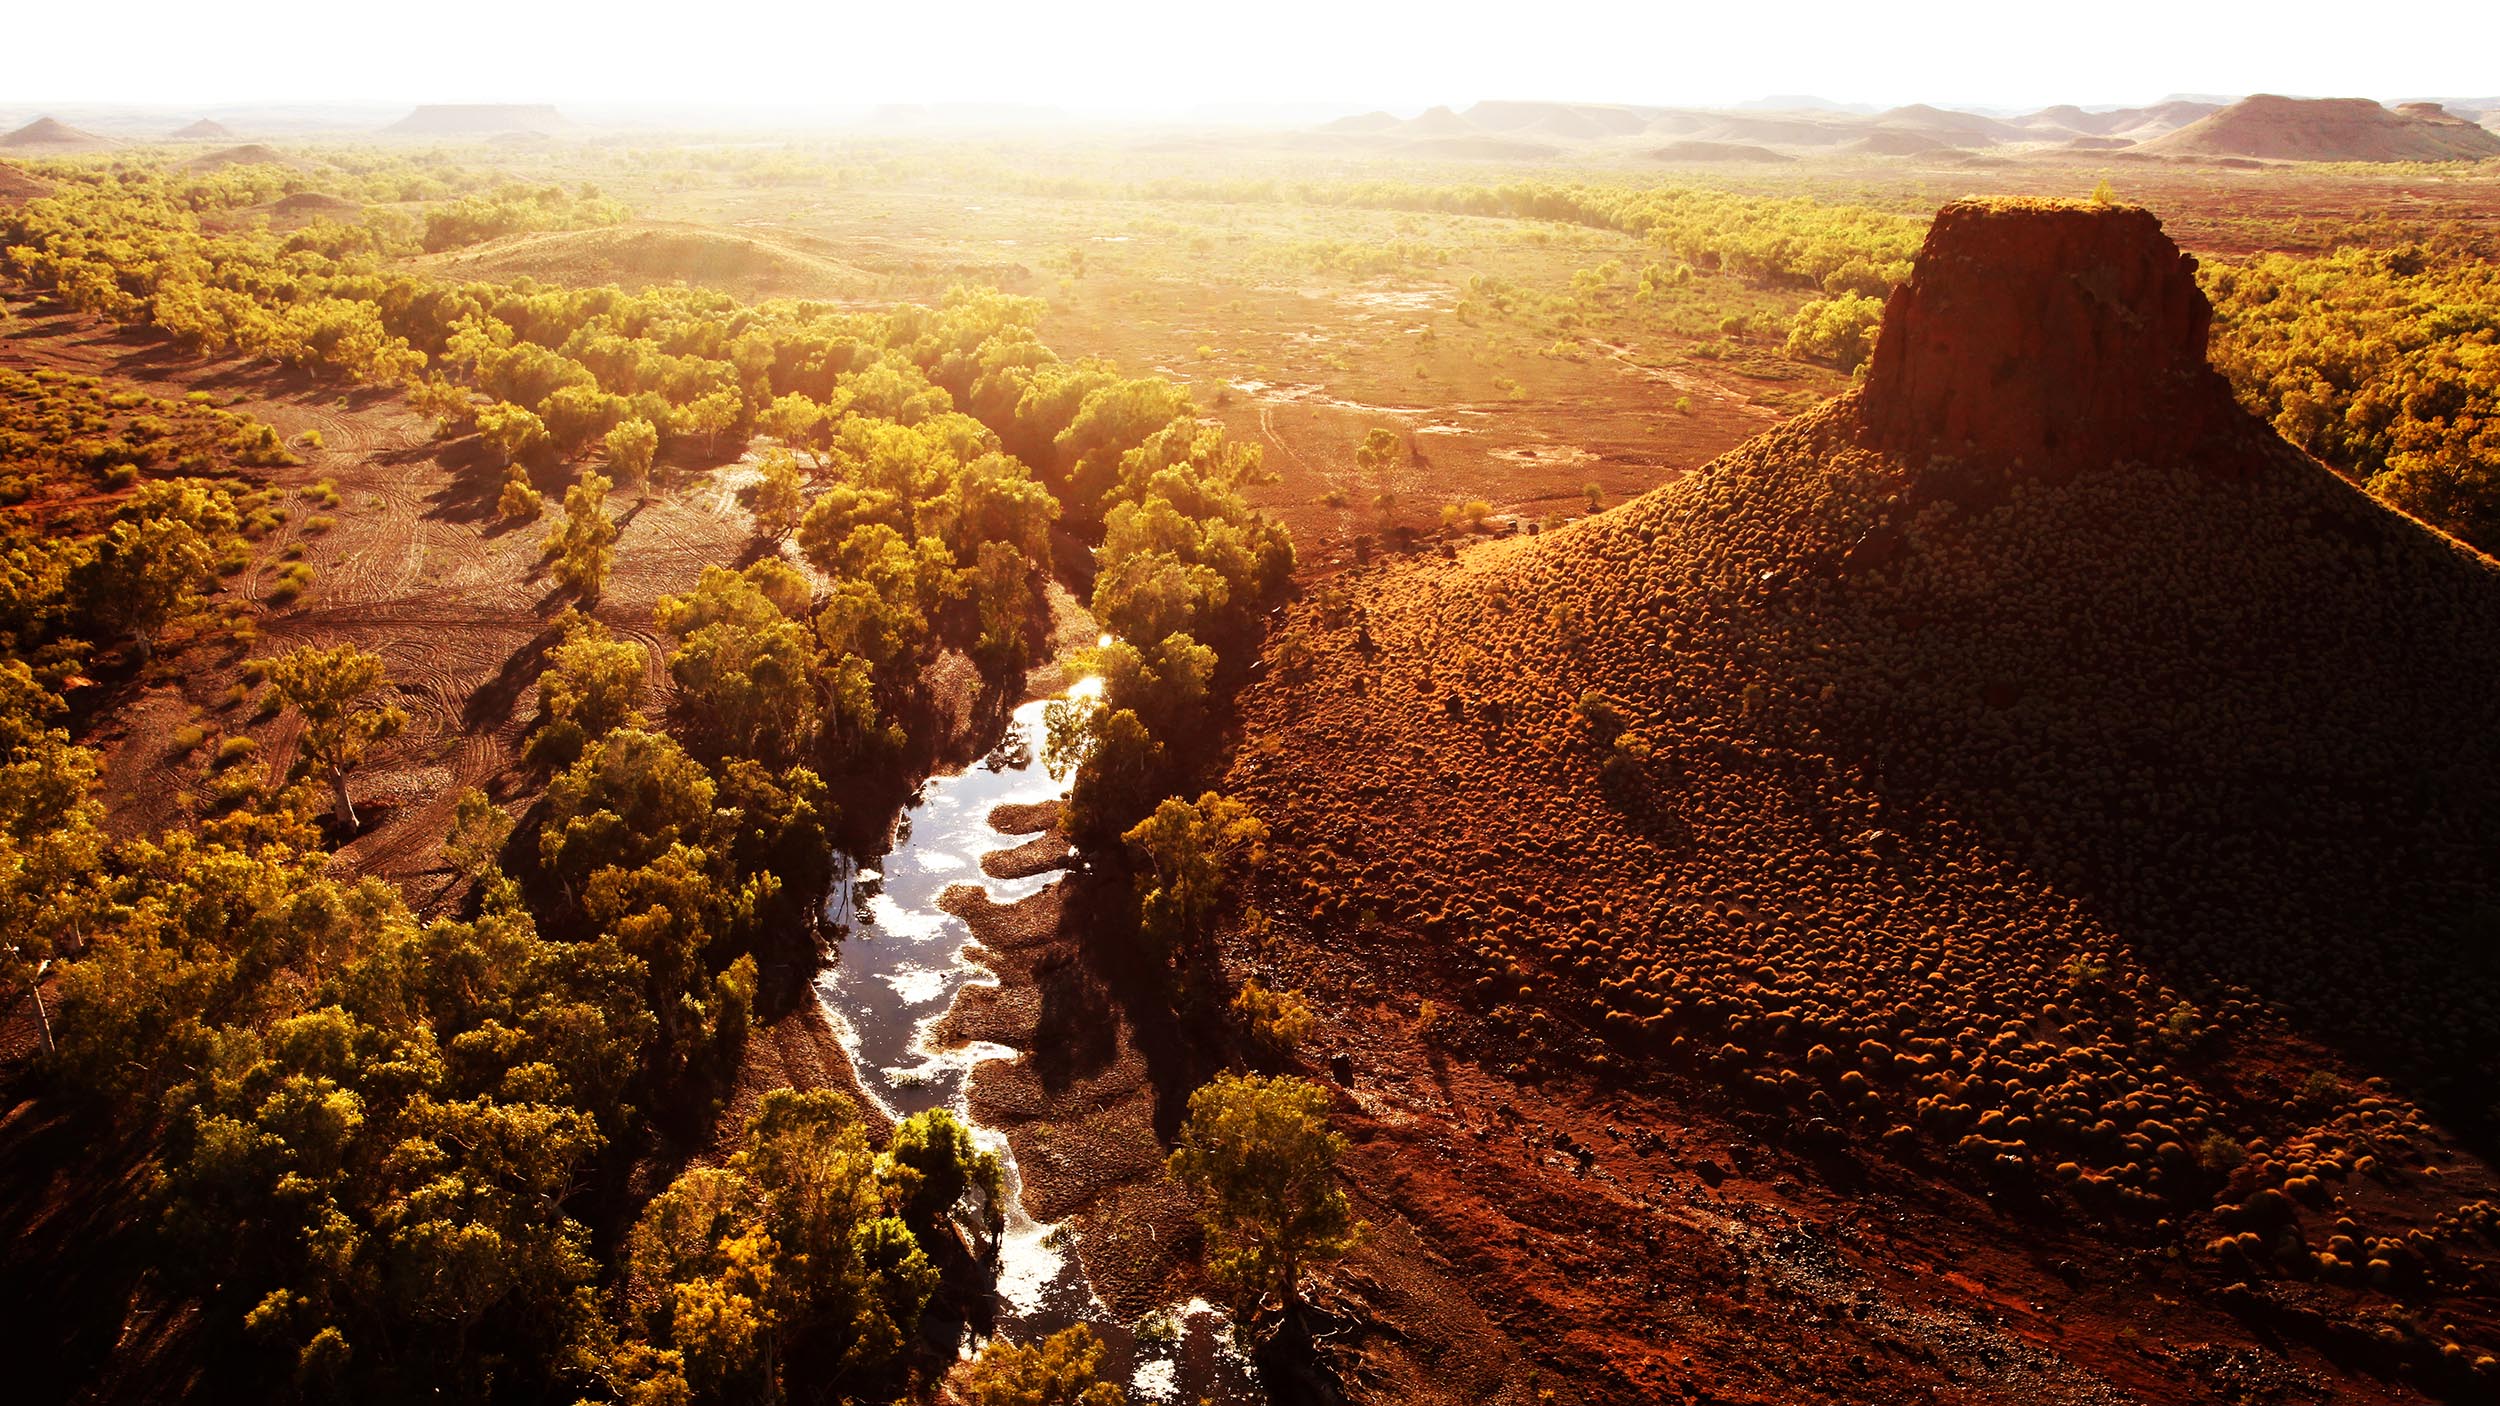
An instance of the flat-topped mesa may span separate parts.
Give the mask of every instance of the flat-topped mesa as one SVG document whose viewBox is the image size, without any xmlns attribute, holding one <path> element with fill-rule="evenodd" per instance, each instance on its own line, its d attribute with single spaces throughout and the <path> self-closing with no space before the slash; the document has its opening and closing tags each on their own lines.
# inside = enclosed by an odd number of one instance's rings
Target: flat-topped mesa
<svg viewBox="0 0 2500 1406">
<path fill-rule="evenodd" d="M 2232 409 L 2228 387 L 2205 361 L 2212 308 L 2193 278 L 2195 262 L 2169 239 L 2152 213 L 2132 206 L 2025 200 L 1965 200 L 1940 209 L 1908 281 L 1890 296 L 1861 400 L 1861 417 L 1872 441 L 1895 452 L 2026 466 L 2171 456 L 2190 449 Z"/>
</svg>

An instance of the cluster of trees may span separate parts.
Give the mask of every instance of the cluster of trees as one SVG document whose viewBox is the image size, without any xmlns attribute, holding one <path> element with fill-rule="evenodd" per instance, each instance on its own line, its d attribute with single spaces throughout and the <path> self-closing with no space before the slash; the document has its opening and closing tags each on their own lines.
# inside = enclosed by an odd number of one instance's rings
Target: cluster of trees
<svg viewBox="0 0 2500 1406">
<path fill-rule="evenodd" d="M 2388 502 L 2489 552 L 2500 551 L 2500 268 L 2466 249 L 2437 241 L 2386 248 L 2349 247 L 2319 256 L 2264 254 L 2239 262 L 2205 264 L 2204 281 L 2216 307 L 2214 359 L 2247 405 L 2281 433 Z"/>
<path fill-rule="evenodd" d="M 649 657 L 582 615 L 568 616 L 542 676 L 530 755 L 553 772 L 529 844 L 483 795 L 461 796 L 447 852 L 476 879 L 463 916 L 421 921 L 388 886 L 332 876 L 317 816 L 355 824 L 350 776 L 401 725 L 380 660 L 351 647 L 296 650 L 250 671 L 302 726 L 286 785 L 237 792 L 199 825 L 117 847 L 101 839 L 93 757 L 53 727 L 57 685 L 101 642 L 147 643 L 208 595 L 241 530 L 243 497 L 214 481 L 148 482 L 86 535 L 15 533 L 0 590 L 8 767 L 30 767 L 9 832 L 14 975 L 59 943 L 61 1075 L 156 1139 L 167 1231 L 190 1249 L 196 1292 L 254 1361 L 305 1389 L 547 1394 L 591 1379 L 637 1401 L 775 1397 L 785 1363 L 804 1351 L 866 1382 L 894 1369 L 932 1284 L 931 1257 L 966 1203 L 995 1230 L 997 1170 L 949 1120 L 914 1120 L 878 1152 L 849 1110 L 815 1099 L 769 1101 L 731 1165 L 685 1176 L 650 1205 L 629 1241 L 626 1306 L 606 1304 L 581 1194 L 645 1144 L 652 1121 L 699 1115 L 744 1045 L 767 934 L 797 929 L 829 862 L 833 791 L 898 766 L 930 659 L 961 647 L 1003 681 L 1022 669 L 1052 566 L 1091 582 L 1095 610 L 1114 632 L 1105 702 L 1076 729 L 1094 838 L 1111 850 L 1203 759 L 1218 650 L 1240 647 L 1293 562 L 1289 540 L 1244 499 L 1262 469 L 1167 383 L 1055 358 L 1034 336 L 1039 304 L 976 291 L 874 317 L 789 302 L 747 307 L 709 293 L 457 285 L 381 271 L 370 243 L 206 231 L 197 214 L 237 195 L 137 174 L 81 182 L 0 216 L 6 273 L 79 308 L 165 329 L 196 350 L 258 353 L 347 379 L 397 384 L 452 429 L 472 425 L 515 464 L 589 455 L 632 484 L 692 447 L 725 453 L 760 429 L 777 440 L 754 498 L 760 531 L 793 540 L 813 577 L 774 555 L 742 571 L 716 567 L 659 607 L 674 702 L 667 729 L 646 713 Z M 608 474 L 584 470 L 548 543 L 560 579 L 592 600 L 614 560 Z M 1206 876 L 1140 838 L 1159 923 L 1205 924 Z M 1210 796 L 1186 827 L 1229 861 L 1258 829 Z M 518 473 L 504 492 L 514 516 L 536 516 L 535 489 Z"/>
<path fill-rule="evenodd" d="M 7 912 L 6 976 L 20 990 L 40 959 L 60 959 L 51 1029 L 60 1080 L 154 1149 L 154 1194 L 170 1282 L 209 1303 L 243 1359 L 312 1390 L 351 1382 L 421 1384 L 479 1394 L 497 1383 L 550 1385 L 601 1332 L 587 1232 L 564 1212 L 597 1154 L 635 1122 L 630 1101 L 653 1018 L 634 963 L 612 940 L 548 940 L 510 882 L 494 878 L 474 918 L 421 924 L 387 885 L 333 878 L 316 822 L 320 783 L 335 785 L 397 720 L 380 693 L 379 662 L 352 649 L 298 651 L 256 672 L 303 723 L 303 781 L 161 834 L 114 844 L 104 833 L 97 755 L 70 740 L 58 688 L 103 646 L 134 646 L 205 598 L 237 530 L 238 489 L 230 480 L 162 479 L 38 536 L 12 529 L 0 609 L 0 908 Z"/>
<path fill-rule="evenodd" d="M 509 181 L 489 191 L 462 196 L 426 210 L 421 241 L 424 251 L 436 252 L 482 242 L 502 235 L 539 230 L 587 228 L 624 222 L 629 213 L 623 205 L 586 184 L 571 191 L 558 184 L 530 185 Z"/>
<path fill-rule="evenodd" d="M 551 181 L 536 185 L 511 175 L 509 152 L 491 170 L 457 165 L 442 152 L 420 153 L 371 147 L 325 149 L 317 162 L 242 160 L 166 164 L 161 153 L 140 153 L 103 162 L 64 163 L 49 170 L 46 177 L 57 185 L 108 184 L 158 192 L 190 212 L 226 216 L 307 192 L 366 206 L 428 207 L 465 201 L 538 205 L 542 209 L 583 207 L 605 217 L 609 204 L 594 187 L 584 184 L 567 189 Z M 375 210 L 364 218 L 383 223 L 395 253 L 417 251 L 417 222 L 394 223 Z"/>
<path fill-rule="evenodd" d="M 834 583 L 828 599 L 803 613 L 820 657 L 802 671 L 818 696 L 824 735 L 855 754 L 887 743 L 924 661 L 943 644 L 962 644 L 1002 677 L 1021 667 L 1056 529 L 1095 546 L 1090 564 L 1096 615 L 1154 666 L 1122 672 L 1089 732 L 1122 741 L 1079 789 L 1091 799 L 1114 773 L 1134 780 L 1088 832 L 1097 844 L 1113 840 L 1164 795 L 1203 742 L 1210 650 L 1236 647 L 1293 562 L 1289 539 L 1242 496 L 1263 474 L 1258 453 L 1199 421 L 1187 394 L 1164 380 L 1127 378 L 1101 362 L 1064 363 L 1037 340 L 1038 301 L 959 289 L 940 306 L 863 317 L 797 302 L 744 306 L 715 293 L 439 284 L 245 234 L 209 235 L 164 180 L 81 184 L 12 212 L 0 226 L 9 272 L 80 307 L 165 328 L 203 350 L 251 350 L 355 379 L 398 381 L 450 426 L 472 424 L 514 463 L 604 450 L 610 468 L 639 477 L 693 440 L 716 452 L 763 428 L 782 443 L 754 497 L 765 531 L 794 533 L 803 556 Z M 596 476 L 575 483 L 549 549 L 562 580 L 588 599 L 604 580 L 614 542 Z M 538 492 L 516 472 L 501 505 L 517 518 L 540 512 Z"/>
<path fill-rule="evenodd" d="M 1545 220 L 1623 232 L 1672 252 L 1692 266 L 1789 286 L 1880 297 L 1905 277 L 1926 228 L 1924 219 L 1861 206 L 1831 204 L 1808 197 L 1755 196 L 1691 186 L 1520 181 L 1498 186 L 1357 182 L 1295 186 L 1295 199 L 1310 204 Z"/>
<path fill-rule="evenodd" d="M 823 787 L 806 771 L 727 759 L 717 777 L 635 712 L 642 668 L 618 669 L 617 644 L 578 621 L 543 690 L 572 760 L 550 782 L 536 850 L 501 868 L 512 821 L 475 792 L 462 797 L 447 853 L 479 878 L 474 913 L 421 922 L 387 884 L 335 878 L 315 820 L 324 788 L 349 822 L 347 775 L 399 722 L 379 659 L 350 646 L 298 649 L 258 668 L 274 702 L 300 720 L 296 783 L 172 832 L 114 847 L 98 838 L 94 758 L 39 722 L 57 707 L 17 657 L 11 794 L 39 804 L 11 818 L 12 872 L 44 890 L 11 894 L 15 965 L 51 949 L 70 959 L 57 984 L 58 1069 L 64 1081 L 155 1139 L 162 1219 L 179 1285 L 202 1299 L 243 1360 L 303 1390 L 547 1394 L 603 1377 L 622 1391 L 656 1373 L 714 1370 L 669 1365 L 684 1333 L 603 1309 L 591 1234 L 573 1209 L 585 1185 L 643 1144 L 651 1119 L 699 1111 L 744 1046 L 766 925 L 792 923 L 780 886 L 824 868 Z M 997 1176 L 958 1135 L 914 1124 L 881 1157 L 870 1219 L 942 1210 Z M 752 1196 L 736 1204 L 767 1220 L 824 1174 L 807 1118 L 768 1103 Z M 814 1240 L 788 1253 L 815 1257 L 758 1311 L 812 1324 L 809 1305 L 919 1261 L 830 1262 Z M 845 1318 L 826 1331 L 876 1332 Z"/>
<path fill-rule="evenodd" d="M 58 690 L 101 650 L 119 649 L 125 659 L 145 662 L 169 627 L 196 616 L 241 543 L 243 497 L 231 482 L 177 477 L 147 482 L 93 516 L 93 531 L 79 531 L 71 519 L 41 526 L 13 517 L 0 524 L 0 647 L 33 668 L 45 687 Z"/>
<path fill-rule="evenodd" d="M 909 1121 L 877 1152 L 850 1111 L 822 1095 L 768 1099 L 745 1150 L 724 1170 L 690 1173 L 649 1206 L 630 1240 L 624 1304 L 609 1306 L 581 1193 L 646 1144 L 651 1120 L 700 1111 L 746 1039 L 764 931 L 796 922 L 781 894 L 825 867 L 824 788 L 802 765 L 768 766 L 746 732 L 706 735 L 708 766 L 641 717 L 642 652 L 575 618 L 543 681 L 539 753 L 555 766 L 534 853 L 506 854 L 513 822 L 479 794 L 463 796 L 447 853 L 479 879 L 473 913 L 420 921 L 389 885 L 334 877 L 317 823 L 325 790 L 345 813 L 348 775 L 398 724 L 380 660 L 351 646 L 297 649 L 253 670 L 301 735 L 291 784 L 167 833 L 116 845 L 103 836 L 97 758 L 53 724 L 63 706 L 37 675 L 92 651 L 65 632 L 91 625 L 69 595 L 73 572 L 12 574 L 0 688 L 0 909 L 9 925 L 8 978 L 20 987 L 43 956 L 67 959 L 52 989 L 59 1078 L 133 1135 L 151 1140 L 170 1282 L 202 1300 L 239 1371 L 302 1391 L 546 1396 L 593 1386 L 636 1400 L 772 1399 L 785 1344 L 807 1342 L 862 1380 L 889 1380 L 935 1278 L 929 1259 L 961 1213 L 995 1237 L 1000 1172 L 944 1114 Z M 104 556 L 117 532 L 197 531 L 174 496 L 149 490 L 69 548 Z M 712 580 L 671 618 L 694 639 L 724 623 Z M 223 490 L 186 482 L 151 486 L 211 501 Z"/>
<path fill-rule="evenodd" d="M 0 504 L 72 504 L 133 486 L 146 474 L 209 475 L 228 465 L 266 467 L 296 462 L 271 427 L 210 405 L 205 394 L 174 402 L 132 390 L 107 388 L 98 378 L 56 371 L 0 368 Z"/>
<path fill-rule="evenodd" d="M 963 1125 L 944 1110 L 914 1116 L 897 1127 L 883 1152 L 873 1148 L 854 1107 L 836 1093 L 782 1089 L 766 1094 L 746 1129 L 746 1145 L 723 1166 L 689 1169 L 646 1205 L 625 1247 L 627 1341 L 609 1367 L 609 1384 L 624 1399 L 637 1402 L 776 1401 L 783 1398 L 785 1363 L 808 1361 L 826 1377 L 874 1380 L 904 1358 L 939 1277 L 931 1253 L 942 1254 L 960 1215 L 994 1243 L 1003 1223 L 1003 1173 L 997 1158 L 976 1149 Z M 991 1359 L 990 1375 L 1013 1374 L 1007 1353 Z"/>
<path fill-rule="evenodd" d="M 1553 221 L 1627 233 L 1672 251 L 1696 267 L 1797 287 L 1880 296 L 1906 276 L 1928 221 L 1922 216 L 1798 197 L 1759 196 L 1697 186 L 1641 181 L 1606 183 L 1517 180 L 1497 185 L 1375 181 L 1283 180 L 1269 177 L 1124 179 L 1112 175 L 997 169 L 982 172 L 983 179 L 1036 195 L 1243 204 L 1281 203 Z"/>
<path fill-rule="evenodd" d="M 73 304 L 124 320 L 159 325 L 202 351 L 247 350 L 352 379 L 401 383 L 449 428 L 474 426 L 516 464 L 605 450 L 610 463 L 638 476 L 679 452 L 720 453 L 763 428 L 792 450 L 770 473 L 757 505 L 769 530 L 794 529 L 811 562 L 857 578 L 951 555 L 957 580 L 928 582 L 922 600 L 970 598 L 985 656 L 1002 670 L 1022 663 L 1014 617 L 1036 573 L 1048 565 L 1055 516 L 1079 539 L 1099 538 L 1097 604 L 1113 629 L 1150 645 L 1175 632 L 1206 638 L 1235 631 L 1291 566 L 1289 542 L 1240 497 L 1261 473 L 1257 452 L 1200 423 L 1185 393 L 1163 380 L 1125 378 L 1103 363 L 1062 363 L 1035 338 L 1038 302 L 959 290 L 940 309 L 904 308 L 879 318 L 786 301 L 749 307 L 711 292 L 446 285 L 245 235 L 212 236 L 162 191 L 93 184 L 29 204 L 0 221 L 8 272 Z M 502 505 L 512 516 L 536 516 L 537 492 L 516 474 Z"/>
<path fill-rule="evenodd" d="M 1879 296 L 1844 293 L 1834 297 L 1809 301 L 1798 310 L 1787 333 L 1786 352 L 1794 358 L 1827 362 L 1846 372 L 1855 372 L 1870 357 L 1881 323 L 1885 300 Z"/>
<path fill-rule="evenodd" d="M 1261 611 L 1291 573 L 1294 549 L 1284 528 L 1251 507 L 1244 492 L 1266 478 L 1259 451 L 1201 420 L 1186 391 L 1161 379 L 1123 377 L 1105 363 L 1061 361 L 1037 340 L 1040 302 L 987 291 L 955 290 L 935 309 L 906 308 L 895 313 L 886 340 L 997 435 L 1011 461 L 1035 464 L 1059 510 L 1061 531 L 1091 542 L 1092 609 L 1114 642 L 1097 651 L 1091 668 L 1105 680 L 1101 694 L 1053 706 L 1050 743 L 1055 766 L 1078 768 L 1069 803 L 1070 836 L 1089 849 L 1114 850 L 1121 835 L 1206 761 L 1213 728 L 1208 705 L 1221 657 L 1256 638 Z"/>
<path fill-rule="evenodd" d="M 61 503 L 49 518 L 0 517 L 0 933 L 0 981 L 21 990 L 44 960 L 82 953 L 108 907 L 100 875 L 108 850 L 98 792 L 101 757 L 71 740 L 65 692 L 90 680 L 108 650 L 143 664 L 169 630 L 205 617 L 221 572 L 232 569 L 243 546 L 243 515 L 256 501 L 237 477 L 148 479 L 126 492 L 87 493 L 84 488 L 122 488 L 117 470 L 165 467 L 164 454 L 179 447 L 175 468 L 230 476 L 238 464 L 284 453 L 268 427 L 230 415 L 103 386 L 91 378 L 7 374 L 0 397 L 0 432 L 32 495 Z M 86 481 L 102 465 L 104 484 Z"/>
</svg>

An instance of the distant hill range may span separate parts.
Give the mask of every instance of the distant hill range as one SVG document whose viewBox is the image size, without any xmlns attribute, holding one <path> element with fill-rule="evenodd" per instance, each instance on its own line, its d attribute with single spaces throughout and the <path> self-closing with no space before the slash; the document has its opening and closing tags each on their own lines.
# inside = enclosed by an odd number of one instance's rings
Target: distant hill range
<svg viewBox="0 0 2500 1406">
<path fill-rule="evenodd" d="M 2477 160 L 2500 156 L 2500 137 L 2433 102 L 2405 103 L 2392 110 L 2368 99 L 2303 99 L 2261 94 L 2252 96 L 2148 144 L 2146 149 L 2172 155 L 2245 157 L 2271 160 L 2384 162 Z"/>
<path fill-rule="evenodd" d="M 1484 101 L 1462 110 L 1438 106 L 1408 120 L 1381 111 L 1340 118 L 1319 128 L 1319 135 L 1346 146 L 1404 148 L 1427 139 L 1444 145 L 1476 135 L 1578 148 L 1621 148 L 1627 154 L 1698 160 L 1779 159 L 1821 153 L 1920 156 L 1997 147 L 2060 147 L 2087 136 L 2124 146 L 2169 133 L 2218 111 L 2217 105 L 2172 101 L 2145 108 L 2090 111 L 2069 105 L 2026 116 L 2003 118 L 1918 104 L 1882 110 L 1846 108 L 1814 97 L 1758 100 L 1730 110 L 1508 100 Z M 1488 149 L 1487 156 L 1512 154 Z"/>
<path fill-rule="evenodd" d="M 106 149 L 114 144 L 108 139 L 65 124 L 45 115 L 1 137 L 0 147 L 36 155 Z"/>
<path fill-rule="evenodd" d="M 2129 160 L 2450 161 L 2500 156 L 2500 138 L 2478 121 L 2500 124 L 2500 113 L 2472 105 L 2407 102 L 2391 108 L 2367 99 L 2299 99 L 2262 95 L 2228 103 L 2179 96 L 2137 108 L 2089 109 L 2069 103 L 2010 118 L 1918 104 L 1878 111 L 1847 109 L 1817 98 L 1765 99 L 1727 110 L 1511 100 L 1484 101 L 1461 110 L 1438 106 L 1407 120 L 1383 111 L 1340 118 L 1310 133 L 1308 144 L 1429 155 L 1532 159 L 1540 148 L 1686 161 L 1775 160 L 1826 154 L 1968 161 L 1969 153 L 1993 149 L 2079 157 L 2125 151 Z"/>
<path fill-rule="evenodd" d="M 169 134 L 169 139 L 176 141 L 204 141 L 231 142 L 236 140 L 236 134 L 223 124 L 211 119 L 201 118 Z"/>
<path fill-rule="evenodd" d="M 419 106 L 407 116 L 383 129 L 385 134 L 420 136 L 489 136 L 515 132 L 554 135 L 569 131 L 575 125 L 550 104 L 446 104 Z"/>
</svg>

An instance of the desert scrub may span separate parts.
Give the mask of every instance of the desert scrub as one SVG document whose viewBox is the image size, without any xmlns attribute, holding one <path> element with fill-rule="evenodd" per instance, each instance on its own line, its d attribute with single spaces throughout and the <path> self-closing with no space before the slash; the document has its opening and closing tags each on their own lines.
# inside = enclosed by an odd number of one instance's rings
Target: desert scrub
<svg viewBox="0 0 2500 1406">
<path fill-rule="evenodd" d="M 285 567 L 278 572 L 274 582 L 264 598 L 271 605 L 286 605 L 298 599 L 313 583 L 316 573 L 311 565 L 299 561 Z"/>
<path fill-rule="evenodd" d="M 1289 1059 L 1312 1028 L 1315 1019 L 1297 990 L 1272 990 L 1253 980 L 1243 985 L 1230 1006 L 1252 1048 L 1273 1059 Z"/>
</svg>

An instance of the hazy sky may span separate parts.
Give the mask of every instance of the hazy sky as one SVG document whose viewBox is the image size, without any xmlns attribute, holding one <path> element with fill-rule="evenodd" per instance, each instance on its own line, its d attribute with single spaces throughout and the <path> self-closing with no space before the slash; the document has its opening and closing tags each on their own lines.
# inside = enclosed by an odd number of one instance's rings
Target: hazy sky
<svg viewBox="0 0 2500 1406">
<path fill-rule="evenodd" d="M 2145 101 L 2171 92 L 2482 96 L 2500 91 L 2500 0 L 2414 0 L 2403 5 L 2307 0 L 2094 0 L 2051 7 L 2032 0 L 1796 0 L 1695 4 L 1679 0 L 1399 0 L 1159 0 L 818 0 L 611 0 L 597 5 L 526 0 L 122 0 L 102 10 L 70 0 L 19 0 L 5 28 L 12 51 L 41 60 L 12 65 L 4 100 L 208 105 L 269 100 L 651 102 L 664 106 L 851 106 L 895 102 L 1001 102 L 1099 110 L 1176 110 L 1222 102 L 1333 102 L 1401 108 L 1502 97 L 1715 104 L 1786 92 L 1882 103 L 1924 101 L 2005 107 Z"/>
</svg>

